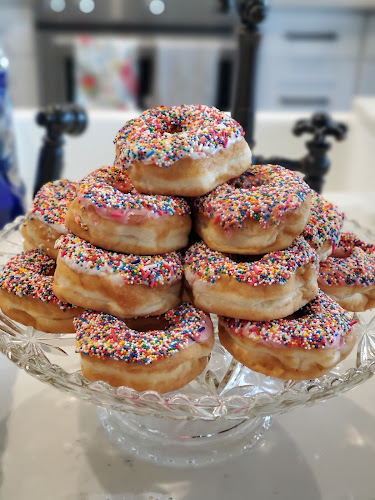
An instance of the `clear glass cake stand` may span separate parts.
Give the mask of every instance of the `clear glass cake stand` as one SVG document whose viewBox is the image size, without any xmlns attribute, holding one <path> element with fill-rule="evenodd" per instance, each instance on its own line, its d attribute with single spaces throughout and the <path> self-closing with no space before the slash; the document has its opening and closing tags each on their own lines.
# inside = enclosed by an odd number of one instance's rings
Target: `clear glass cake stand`
<svg viewBox="0 0 375 500">
<path fill-rule="evenodd" d="M 0 351 L 22 369 L 39 380 L 97 405 L 99 418 L 110 439 L 124 451 L 141 459 L 171 466 L 200 466 L 223 461 L 246 452 L 258 441 L 270 425 L 272 416 L 302 405 L 309 405 L 331 398 L 351 389 L 370 378 L 375 370 L 375 315 L 371 311 L 356 315 L 358 340 L 356 348 L 346 360 L 326 375 L 318 379 L 307 381 L 285 381 L 255 373 L 234 360 L 217 341 L 206 369 L 198 378 L 182 389 L 168 394 L 162 394 L 152 391 L 139 392 L 127 387 L 114 388 L 103 382 L 90 382 L 81 375 L 79 355 L 75 353 L 75 334 L 49 334 L 18 324 L 0 312 Z M 22 250 L 22 238 L 19 230 L 23 220 L 22 216 L 0 231 L 0 265 L 4 264 L 10 257 Z M 346 221 L 345 230 L 351 230 L 367 241 L 375 241 L 375 235 L 353 221 Z"/>
</svg>

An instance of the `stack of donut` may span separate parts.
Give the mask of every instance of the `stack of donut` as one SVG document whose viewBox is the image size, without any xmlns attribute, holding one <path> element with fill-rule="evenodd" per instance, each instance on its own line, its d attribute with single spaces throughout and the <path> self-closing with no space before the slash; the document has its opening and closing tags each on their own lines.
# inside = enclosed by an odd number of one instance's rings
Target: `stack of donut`
<svg viewBox="0 0 375 500">
<path fill-rule="evenodd" d="M 138 390 L 172 391 L 186 385 L 204 370 L 214 343 L 214 335 L 210 314 L 219 315 L 219 341 L 240 362 L 254 370 L 279 378 L 308 379 L 321 376 L 346 357 L 356 342 L 352 318 L 342 307 L 348 308 L 348 286 L 354 293 L 353 307 L 372 307 L 375 300 L 375 283 L 373 269 L 369 263 L 375 254 L 375 247 L 358 241 L 354 236 L 341 235 L 343 216 L 334 206 L 312 191 L 298 175 L 276 165 L 251 165 L 251 153 L 240 124 L 221 111 L 202 105 L 151 108 L 126 124 L 115 137 L 116 157 L 114 165 L 95 169 L 79 182 L 57 181 L 44 186 L 36 197 L 22 229 L 25 252 L 5 265 L 0 282 L 0 304 L 5 313 L 17 321 L 51 332 L 75 330 L 83 374 L 90 380 L 103 380 L 114 386 L 126 385 Z M 54 328 L 36 322 L 29 309 L 16 313 L 14 303 L 25 304 L 30 301 L 51 304 L 68 317 L 69 327 L 49 311 Z M 352 279 L 345 277 L 343 268 L 363 267 L 365 273 Z"/>
<path fill-rule="evenodd" d="M 239 361 L 253 370 L 276 377 L 288 379 L 311 379 L 323 375 L 348 355 L 356 341 L 351 317 L 341 306 L 319 289 L 318 280 L 320 259 L 326 259 L 339 240 L 343 217 L 337 209 L 311 190 L 297 174 L 275 165 L 252 165 L 241 175 L 219 186 L 206 195 L 194 199 L 192 206 L 195 230 L 202 239 L 188 249 L 185 256 L 185 275 L 187 292 L 198 308 L 219 315 L 219 338 L 222 345 Z"/>
<path fill-rule="evenodd" d="M 149 110 L 125 125 L 116 137 L 117 158 L 114 166 L 95 170 L 79 183 L 75 200 L 69 206 L 65 222 L 71 233 L 58 238 L 55 247 L 59 250 L 54 281 L 54 291 L 59 298 L 85 308 L 85 312 L 74 320 L 77 336 L 77 351 L 81 356 L 82 373 L 90 380 L 103 380 L 113 385 L 128 385 L 138 390 L 152 389 L 165 392 L 180 388 L 198 376 L 205 367 L 214 343 L 214 334 L 210 316 L 189 302 L 183 300 L 183 266 L 181 250 L 187 246 L 192 225 L 190 205 L 183 197 L 203 195 L 221 183 L 244 172 L 251 161 L 251 152 L 243 136 L 243 129 L 226 114 L 205 106 L 182 106 L 170 108 L 162 107 Z"/>
</svg>

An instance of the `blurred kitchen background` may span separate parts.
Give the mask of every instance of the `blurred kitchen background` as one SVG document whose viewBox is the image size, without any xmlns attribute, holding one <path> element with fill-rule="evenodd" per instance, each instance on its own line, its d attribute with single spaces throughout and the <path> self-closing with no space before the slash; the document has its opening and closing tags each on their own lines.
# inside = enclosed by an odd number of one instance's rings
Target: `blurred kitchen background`
<svg viewBox="0 0 375 500">
<path fill-rule="evenodd" d="M 53 102 L 76 101 L 91 107 L 121 109 L 143 108 L 163 104 L 170 105 L 185 102 L 205 103 L 230 110 L 237 42 L 236 35 L 239 19 L 233 0 L 34 0 L 0 0 L 0 38 L 9 57 L 13 101 L 16 106 L 35 107 Z M 261 26 L 263 37 L 260 49 L 256 101 L 257 109 L 287 111 L 299 109 L 349 110 L 355 95 L 375 95 L 375 0 L 270 0 L 268 14 Z"/>
<path fill-rule="evenodd" d="M 32 182 L 40 139 L 44 131 L 35 125 L 35 110 L 52 103 L 74 102 L 82 105 L 89 111 L 90 127 L 82 137 L 67 141 L 67 176 L 76 177 L 112 160 L 112 137 L 127 117 L 137 114 L 139 110 L 163 104 L 202 103 L 230 111 L 234 86 L 238 29 L 240 21 L 234 0 L 0 0 L 0 42 L 9 57 L 10 89 L 16 116 L 17 142 L 25 146 L 19 153 L 21 173 L 28 183 Z M 332 148 L 332 167 L 327 179 L 327 189 L 343 190 L 362 187 L 352 161 L 365 163 L 364 176 L 373 170 L 361 154 L 374 144 L 375 122 L 375 0 L 270 0 L 267 18 L 260 26 L 263 37 L 260 45 L 256 81 L 256 122 L 255 137 L 258 153 L 296 156 L 305 154 L 304 139 L 292 137 L 291 130 L 296 118 L 307 118 L 315 111 L 327 111 L 350 124 L 351 139 Z M 76 166 L 84 160 L 73 155 L 85 146 L 87 165 L 78 172 Z M 353 142 L 359 136 L 362 142 L 357 144 L 354 159 Z M 102 141 L 102 150 L 94 149 L 99 137 Z M 363 118 L 360 125 L 352 125 L 359 115 Z M 27 130 L 28 121 L 33 124 L 33 131 Z"/>
</svg>

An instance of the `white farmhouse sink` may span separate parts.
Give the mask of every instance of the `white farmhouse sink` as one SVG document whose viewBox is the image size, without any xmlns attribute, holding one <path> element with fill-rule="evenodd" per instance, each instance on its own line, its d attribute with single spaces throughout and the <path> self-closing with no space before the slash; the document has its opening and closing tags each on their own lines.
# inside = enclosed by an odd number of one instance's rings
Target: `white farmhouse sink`
<svg viewBox="0 0 375 500">
<path fill-rule="evenodd" d="M 375 148 L 375 126 L 371 126 L 371 116 L 365 116 L 371 102 L 375 111 L 375 99 L 359 99 L 355 102 L 352 113 L 342 113 L 332 114 L 335 119 L 345 122 L 349 128 L 348 138 L 339 144 L 332 138 L 332 148 L 330 152 L 331 168 L 326 178 L 324 192 L 341 191 L 375 191 L 375 169 L 373 168 Z M 62 176 L 74 180 L 78 180 L 91 171 L 102 166 L 112 164 L 115 156 L 114 138 L 117 132 L 128 119 L 137 116 L 138 112 L 90 111 L 89 116 L 89 124 L 87 130 L 79 137 L 65 136 L 64 157 L 65 162 Z M 262 112 L 257 115 L 255 131 L 256 144 L 254 151 L 265 156 L 275 155 L 298 159 L 306 154 L 305 142 L 311 137 L 307 135 L 297 138 L 291 132 L 294 124 L 298 118 L 309 117 L 309 113 L 276 113 Z M 28 189 L 28 203 L 32 198 L 33 186 L 42 140 L 45 130 L 35 123 L 36 110 L 16 109 L 14 113 L 14 121 L 18 153 L 19 171 Z"/>
</svg>

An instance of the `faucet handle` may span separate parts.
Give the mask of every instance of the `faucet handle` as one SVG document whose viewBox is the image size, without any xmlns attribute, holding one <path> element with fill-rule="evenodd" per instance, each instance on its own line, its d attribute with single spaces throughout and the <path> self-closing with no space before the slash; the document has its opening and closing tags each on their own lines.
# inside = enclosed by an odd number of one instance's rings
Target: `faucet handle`
<svg viewBox="0 0 375 500">
<path fill-rule="evenodd" d="M 41 126 L 45 127 L 47 130 L 47 135 L 51 137 L 56 137 L 64 135 L 62 134 L 79 135 L 86 129 L 88 122 L 86 111 L 80 106 L 73 104 L 67 104 L 65 105 L 52 105 L 45 108 L 38 112 L 36 116 L 36 123 Z"/>
<path fill-rule="evenodd" d="M 46 134 L 43 139 L 42 146 L 40 152 L 34 188 L 34 196 L 43 184 L 60 178 L 63 168 L 63 156 L 64 134 L 76 136 L 82 133 L 86 129 L 88 121 L 87 115 L 85 110 L 79 106 L 71 104 L 65 105 L 56 105 L 50 106 L 38 112 L 36 116 L 36 122 L 38 125 L 46 128 Z"/>
<path fill-rule="evenodd" d="M 309 133 L 313 134 L 313 141 L 319 143 L 325 142 L 325 136 L 333 136 L 336 140 L 340 141 L 346 138 L 348 127 L 343 123 L 335 121 L 326 113 L 314 113 L 310 119 L 304 119 L 298 120 L 293 129 L 294 135 L 299 136 L 305 133 Z"/>
<path fill-rule="evenodd" d="M 265 19 L 267 12 L 268 4 L 268 0 L 236 0 L 237 8 L 239 14 L 242 22 L 246 25 L 252 25 L 261 23 Z"/>
</svg>

